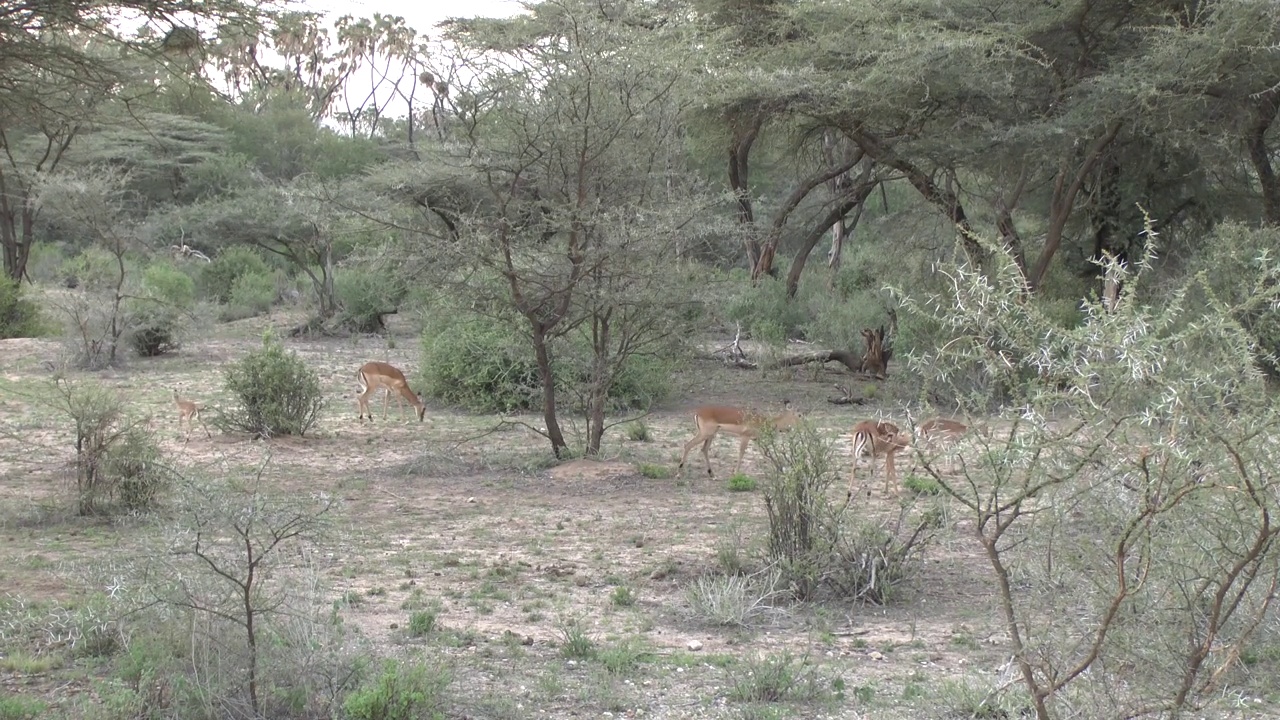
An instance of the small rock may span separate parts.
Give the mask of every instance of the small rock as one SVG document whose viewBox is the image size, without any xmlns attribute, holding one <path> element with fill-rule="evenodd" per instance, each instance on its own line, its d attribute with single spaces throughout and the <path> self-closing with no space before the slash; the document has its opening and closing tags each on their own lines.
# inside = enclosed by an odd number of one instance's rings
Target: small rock
<svg viewBox="0 0 1280 720">
<path fill-rule="evenodd" d="M 465 502 L 470 504 L 474 504 L 476 501 L 475 497 L 468 497 Z"/>
<path fill-rule="evenodd" d="M 527 635 L 522 639 L 521 644 L 526 646 L 530 646 L 534 644 L 534 639 L 532 635 Z"/>
<path fill-rule="evenodd" d="M 691 651 L 698 651 L 702 649 L 703 645 L 700 641 L 696 640 L 690 640 L 687 644 L 687 649 Z"/>
<path fill-rule="evenodd" d="M 878 651 L 872 651 L 869 655 L 870 659 L 877 661 L 881 660 L 884 658 L 883 654 Z"/>
</svg>

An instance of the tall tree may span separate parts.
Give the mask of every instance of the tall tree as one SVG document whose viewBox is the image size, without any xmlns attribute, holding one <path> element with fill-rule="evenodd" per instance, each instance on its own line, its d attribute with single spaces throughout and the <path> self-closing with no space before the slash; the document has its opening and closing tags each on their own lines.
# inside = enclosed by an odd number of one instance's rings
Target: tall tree
<svg viewBox="0 0 1280 720">
<path fill-rule="evenodd" d="M 677 87 L 687 54 L 670 51 L 679 44 L 663 41 L 667 34 L 683 32 L 662 20 L 648 3 L 552 0 L 532 6 L 529 15 L 509 19 L 452 21 L 446 35 L 472 71 L 448 96 L 451 158 L 435 155 L 421 190 L 404 194 L 451 227 L 431 248 L 435 258 L 457 270 L 454 277 L 471 278 L 476 272 L 501 279 L 507 305 L 522 322 L 536 360 L 542 387 L 543 432 L 558 457 L 568 445 L 559 422 L 554 340 L 581 327 L 589 336 L 594 358 L 589 379 L 590 437 L 587 451 L 597 451 L 605 422 L 603 401 L 625 360 L 669 337 L 674 305 L 685 300 L 655 287 L 664 276 L 658 267 L 672 255 L 679 235 L 673 228 L 693 217 L 692 194 L 679 180 Z M 449 191 L 464 173 L 478 192 Z M 435 77 L 465 78 L 451 68 L 436 68 Z M 475 200 L 443 210 L 447 198 Z"/>
</svg>

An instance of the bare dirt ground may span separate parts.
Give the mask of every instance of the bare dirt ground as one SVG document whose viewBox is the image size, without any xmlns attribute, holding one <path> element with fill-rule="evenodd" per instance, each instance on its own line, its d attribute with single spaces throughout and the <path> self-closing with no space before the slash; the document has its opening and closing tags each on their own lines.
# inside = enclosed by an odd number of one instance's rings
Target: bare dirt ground
<svg viewBox="0 0 1280 720">
<path fill-rule="evenodd" d="M 758 546 L 768 524 L 760 492 L 729 492 L 724 482 L 736 454 L 736 440 L 718 438 L 711 453 L 720 479 L 707 480 L 700 456 L 692 453 L 686 479 L 644 477 L 641 464 L 675 468 L 683 442 L 694 433 L 688 408 L 705 401 L 775 407 L 786 397 L 829 436 L 841 435 L 856 419 L 901 413 L 887 404 L 844 407 L 826 403 L 833 382 L 849 376 L 806 369 L 766 376 L 699 361 L 686 370 L 684 389 L 647 419 L 652 441 L 629 441 L 621 426 L 609 431 L 604 459 L 551 463 L 548 442 L 524 428 L 495 430 L 498 418 L 429 405 L 425 424 L 392 403 L 386 419 L 375 396 L 376 423 L 356 422 L 354 371 L 367 359 L 386 360 L 413 374 L 419 365 L 416 341 L 388 350 L 385 338 L 285 342 L 320 374 L 329 403 L 320 424 L 306 438 L 258 442 L 225 434 L 179 433 L 169 390 L 216 407 L 231 402 L 223 393 L 221 367 L 256 346 L 266 325 L 286 329 L 296 318 L 278 316 L 221 326 L 216 337 L 188 343 L 176 356 L 138 361 L 94 377 L 121 392 L 136 411 L 151 415 L 152 427 L 183 472 L 246 480 L 262 467 L 263 482 L 293 493 L 329 492 L 342 498 L 334 536 L 313 553 L 344 621 L 389 656 L 426 652 L 446 655 L 455 667 L 454 690 L 458 717 L 610 717 L 695 718 L 745 717 L 748 709 L 729 698 L 750 660 L 770 655 L 806 658 L 837 699 L 817 705 L 773 707 L 765 717 L 924 718 L 949 716 L 937 698 L 950 680 L 992 687 L 1008 653 L 977 547 L 964 523 L 952 521 L 901 599 L 887 607 L 838 604 L 786 605 L 749 628 L 713 627 L 691 611 L 686 592 L 693 581 L 716 567 L 715 548 L 740 537 L 746 552 Z M 78 566 L 138 552 L 136 532 L 126 524 L 78 521 L 66 512 L 68 464 L 73 454 L 71 428 L 53 409 L 46 361 L 58 357 L 57 340 L 0 341 L 0 504 L 0 585 L 12 599 L 67 602 L 85 593 Z M 631 642 L 644 649 L 636 667 L 620 674 L 562 656 L 563 628 L 576 621 L 601 648 Z M 4 688 L 61 703 L 84 684 L 53 671 L 45 675 L 2 670 Z M 404 629 L 413 605 L 438 601 L 440 625 L 458 641 L 445 644 L 408 639 Z M 887 518 L 899 505 L 878 489 L 848 511 Z M 758 477 L 763 461 L 753 446 L 743 470 Z M 620 586 L 633 592 L 634 604 L 614 602 Z"/>
</svg>

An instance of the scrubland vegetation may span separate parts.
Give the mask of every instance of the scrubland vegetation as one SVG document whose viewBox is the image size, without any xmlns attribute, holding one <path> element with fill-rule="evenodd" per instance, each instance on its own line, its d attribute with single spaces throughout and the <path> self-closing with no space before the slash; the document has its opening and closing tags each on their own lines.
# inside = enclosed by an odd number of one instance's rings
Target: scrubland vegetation
<svg viewBox="0 0 1280 720">
<path fill-rule="evenodd" d="M 0 719 L 653 717 L 658 718 L 1280 718 L 1280 559 L 1276 379 L 1280 376 L 1280 184 L 1276 180 L 1280 19 L 1270 2 L 825 2 L 774 0 L 536 2 L 522 15 L 413 29 L 396 17 L 325 19 L 300 6 L 129 0 L 102 4 L 23 3 L 0 12 L 0 366 Z M 906 436 L 938 414 L 964 423 L 961 437 L 906 446 L 887 496 L 880 475 L 850 479 L 850 428 L 861 419 L 892 420 Z M 677 473 L 697 405 L 728 405 L 775 417 L 785 402 L 802 417 L 783 433 L 760 421 L 741 472 L 728 475 L 738 438 L 713 440 L 710 478 L 696 455 Z M 428 405 L 424 423 L 393 392 L 372 422 L 356 420 L 356 370 L 369 359 L 395 364 Z"/>
</svg>

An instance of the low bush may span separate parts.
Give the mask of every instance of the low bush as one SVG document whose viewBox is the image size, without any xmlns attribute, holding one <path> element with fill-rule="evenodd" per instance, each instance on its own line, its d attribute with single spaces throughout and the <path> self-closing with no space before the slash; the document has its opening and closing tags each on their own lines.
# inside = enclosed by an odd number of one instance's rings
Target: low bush
<svg viewBox="0 0 1280 720">
<path fill-rule="evenodd" d="M 259 252 L 253 248 L 241 245 L 226 247 L 211 260 L 203 269 L 199 277 L 202 295 L 207 298 L 222 303 L 232 302 L 233 289 L 237 280 L 246 275 L 258 275 L 270 277 L 270 268 Z"/>
<path fill-rule="evenodd" d="M 335 277 L 335 291 L 342 310 L 343 324 L 355 332 L 372 333 L 384 330 L 382 319 L 385 314 L 397 310 L 407 291 L 401 283 L 389 281 L 387 273 L 357 267 L 341 269 Z"/>
<path fill-rule="evenodd" d="M 121 399 L 113 391 L 93 383 L 73 384 L 65 380 L 56 383 L 60 409 L 73 422 L 75 437 L 75 492 L 79 514 L 85 515 L 103 514 L 116 510 L 135 512 L 153 508 L 164 491 L 171 487 L 174 477 L 145 421 L 126 415 Z"/>
<path fill-rule="evenodd" d="M 452 681 L 452 672 L 445 666 L 417 661 L 402 663 L 387 660 L 381 673 L 368 685 L 349 694 L 342 706 L 346 716 L 352 720 L 444 720 L 449 706 L 446 693 Z"/>
<path fill-rule="evenodd" d="M 301 436 L 315 424 L 325 403 L 318 375 L 293 352 L 285 350 L 279 342 L 269 336 L 264 339 L 263 346 L 225 369 L 225 388 L 238 402 L 238 407 L 218 420 L 229 429 L 252 433 L 260 437 L 287 435 Z"/>
<path fill-rule="evenodd" d="M 39 305 L 25 296 L 19 283 L 8 280 L 0 280 L 0 339 L 35 337 L 43 334 L 44 324 Z"/>
</svg>

